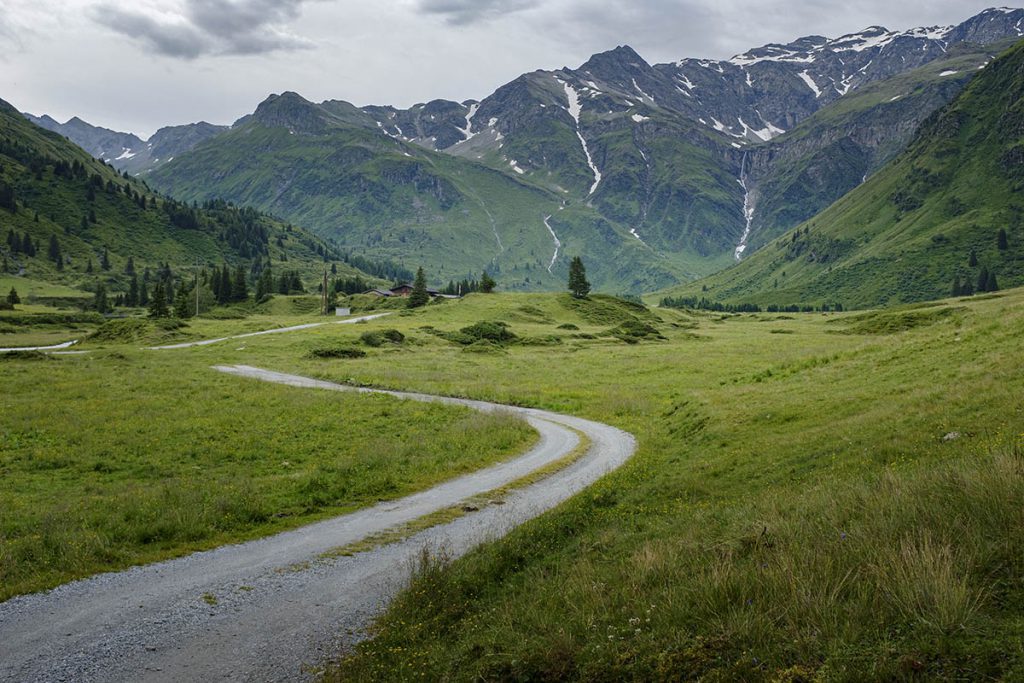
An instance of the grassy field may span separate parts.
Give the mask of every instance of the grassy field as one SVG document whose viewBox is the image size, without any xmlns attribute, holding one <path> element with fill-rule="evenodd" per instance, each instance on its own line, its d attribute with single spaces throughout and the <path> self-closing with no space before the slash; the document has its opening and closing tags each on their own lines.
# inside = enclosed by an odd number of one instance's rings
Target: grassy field
<svg viewBox="0 0 1024 683">
<path fill-rule="evenodd" d="M 405 402 L 387 397 L 329 394 L 243 381 L 214 372 L 208 368 L 220 355 L 239 354 L 237 342 L 209 354 L 146 351 L 139 347 L 137 334 L 118 342 L 87 340 L 88 356 L 0 355 L 0 372 L 4 386 L 0 408 L 0 599 L 52 586 L 74 578 L 266 534 L 412 492 L 524 450 L 536 435 L 523 421 L 506 415 L 482 415 L 466 409 Z M 157 328 L 151 335 L 173 335 Z"/>
<path fill-rule="evenodd" d="M 263 457 L 265 443 L 284 451 L 306 443 L 335 448 L 349 424 L 332 419 L 337 408 L 363 422 L 351 432 L 371 442 L 408 421 L 391 420 L 377 398 L 328 396 L 220 377 L 207 368 L 217 363 L 243 363 L 345 382 L 494 400 L 573 413 L 624 428 L 637 436 L 641 448 L 629 464 L 560 508 L 460 560 L 431 564 L 378 624 L 375 637 L 349 654 L 327 677 L 340 680 L 723 680 L 833 680 L 1015 677 L 1024 675 L 1024 583 L 1024 411 L 1018 399 L 1024 389 L 1024 290 L 869 313 L 720 315 L 644 309 L 602 296 L 581 303 L 563 295 L 476 295 L 356 325 L 332 325 L 178 351 L 150 352 L 138 348 L 153 341 L 199 339 L 316 319 L 275 314 L 236 320 L 197 320 L 178 330 L 118 321 L 86 344 L 90 357 L 5 361 L 4 433 L 59 440 L 61 449 L 38 440 L 39 465 L 54 457 L 63 468 L 29 470 L 31 445 L 2 458 L 4 496 L 24 496 L 14 515 L 4 516 L 4 567 L 26 568 L 35 586 L 58 581 L 68 538 L 89 538 L 89 514 L 61 515 L 90 500 L 108 477 L 107 504 L 94 507 L 113 529 L 156 528 L 175 518 L 165 510 L 211 510 L 205 537 L 191 540 L 187 516 L 168 538 L 132 535 L 106 563 L 116 566 L 276 529 L 337 510 L 329 504 L 310 510 L 304 500 L 318 463 L 308 454 L 301 477 L 281 470 L 298 455 Z M 130 486 L 149 491 L 133 517 L 105 514 Z M 360 470 L 342 485 L 376 500 L 375 478 Z M 444 410 L 453 435 L 467 417 Z M 12 565 L 17 546 L 37 553 Z M 478 432 L 480 443 L 491 443 L 495 424 Z M 212 443 L 208 449 L 184 445 L 201 435 Z M 76 571 L 85 574 L 99 566 L 94 555 Z M 90 457 L 60 456 L 67 444 Z M 78 529 L 61 530 L 65 520 L 81 518 Z M 514 429 L 508 447 L 529 437 Z"/>
<path fill-rule="evenodd" d="M 638 436 L 641 450 L 630 464 L 560 509 L 450 566 L 428 571 L 380 623 L 376 637 L 330 675 L 337 679 L 530 680 L 712 679 L 889 678 L 916 675 L 977 677 L 1020 674 L 1021 603 L 1022 412 L 1022 291 L 995 297 L 868 314 L 696 316 L 662 310 L 651 322 L 663 338 L 629 344 L 606 334 L 636 312 L 598 300 L 581 307 L 560 296 L 478 297 L 378 323 L 402 330 L 414 343 L 332 366 L 314 365 L 280 338 L 261 340 L 261 352 L 273 367 L 362 383 L 490 399 L 575 413 L 623 427 Z M 464 346 L 443 337 L 481 320 L 504 321 L 521 340 L 503 345 Z M 356 344 L 355 331 L 319 329 L 309 336 Z"/>
</svg>

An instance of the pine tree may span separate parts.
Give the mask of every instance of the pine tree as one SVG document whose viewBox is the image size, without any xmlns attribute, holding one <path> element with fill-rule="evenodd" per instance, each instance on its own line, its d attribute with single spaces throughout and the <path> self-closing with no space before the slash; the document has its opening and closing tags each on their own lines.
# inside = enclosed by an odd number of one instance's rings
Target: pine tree
<svg viewBox="0 0 1024 683">
<path fill-rule="evenodd" d="M 1008 249 L 1008 239 L 1006 231 L 1003 227 L 998 231 L 997 240 L 998 249 L 1004 251 Z"/>
<path fill-rule="evenodd" d="M 97 284 L 94 299 L 94 307 L 98 313 L 103 314 L 110 312 L 110 308 L 108 300 L 107 291 L 105 286 L 102 282 Z"/>
<path fill-rule="evenodd" d="M 996 275 L 994 271 L 989 271 L 988 278 L 986 284 L 986 291 L 990 292 L 994 292 L 999 291 L 999 286 L 997 280 Z"/>
<path fill-rule="evenodd" d="M 190 290 L 186 287 L 183 281 L 179 286 L 178 291 L 174 300 L 174 314 L 176 318 L 183 319 L 188 318 L 192 316 L 194 312 L 190 295 Z"/>
<path fill-rule="evenodd" d="M 571 261 L 569 270 L 568 287 L 574 298 L 584 298 L 589 294 L 591 287 L 586 277 L 584 264 L 579 256 L 575 256 Z"/>
<path fill-rule="evenodd" d="M 102 270 L 107 271 L 111 270 L 111 265 L 109 257 L 109 250 L 105 247 L 101 256 L 100 264 Z"/>
<path fill-rule="evenodd" d="M 135 274 L 135 269 L 133 257 L 129 256 L 124 270 L 125 274 L 131 275 Z"/>
<path fill-rule="evenodd" d="M 976 267 L 978 264 L 977 253 L 972 249 L 969 255 L 969 267 Z"/>
<path fill-rule="evenodd" d="M 427 286 L 425 274 L 423 268 L 419 267 L 415 277 L 412 290 L 408 302 L 408 307 L 412 308 L 424 306 L 428 303 L 430 298 L 427 290 Z"/>
<path fill-rule="evenodd" d="M 951 290 L 951 296 L 955 297 L 961 295 L 962 288 L 962 284 L 959 275 L 955 276 Z"/>
<path fill-rule="evenodd" d="M 976 289 L 977 292 L 984 292 L 988 291 L 987 287 L 988 285 L 989 273 L 986 267 L 982 267 L 978 277 Z"/>
<path fill-rule="evenodd" d="M 137 305 L 143 307 L 147 306 L 149 303 L 149 297 L 147 285 L 144 279 L 141 285 L 138 298 Z"/>
<path fill-rule="evenodd" d="M 61 251 L 58 239 L 56 235 L 51 234 L 48 247 L 48 258 L 55 262 L 59 261 L 61 257 Z"/>
<path fill-rule="evenodd" d="M 155 318 L 160 318 L 169 317 L 169 310 L 167 305 L 166 294 L 163 286 L 159 282 L 154 288 L 152 299 L 149 306 L 149 316 Z"/>
<path fill-rule="evenodd" d="M 137 275 L 133 274 L 129 284 L 129 287 L 127 295 L 125 299 L 125 304 L 130 307 L 134 307 L 139 305 L 139 291 Z"/>
<path fill-rule="evenodd" d="M 486 294 L 492 293 L 497 284 L 493 278 L 489 275 L 487 271 L 483 271 L 479 285 L 479 291 Z"/>
<path fill-rule="evenodd" d="M 230 302 L 232 293 L 232 285 L 230 271 L 226 263 L 220 273 L 220 283 L 219 288 L 218 303 L 222 304 L 226 304 Z"/>
<path fill-rule="evenodd" d="M 13 305 L 20 304 L 21 302 L 20 298 L 15 288 L 12 287 L 6 298 L 6 301 L 13 306 Z"/>
<path fill-rule="evenodd" d="M 236 267 L 234 278 L 232 284 L 231 299 L 235 302 L 245 302 L 248 298 L 248 292 L 245 268 L 241 265 Z"/>
<path fill-rule="evenodd" d="M 88 274 L 92 274 L 94 271 L 93 264 L 91 258 L 89 258 L 87 263 L 86 272 Z"/>
</svg>

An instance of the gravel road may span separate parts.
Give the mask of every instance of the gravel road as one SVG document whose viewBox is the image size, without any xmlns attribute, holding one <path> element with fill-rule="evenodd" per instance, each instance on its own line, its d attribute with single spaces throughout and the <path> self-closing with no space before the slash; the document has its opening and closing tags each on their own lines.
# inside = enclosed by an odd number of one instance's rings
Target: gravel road
<svg viewBox="0 0 1024 683">
<path fill-rule="evenodd" d="M 171 350 L 189 348 L 210 345 L 225 341 L 274 334 L 284 333 L 309 329 L 331 324 L 352 324 L 371 320 L 390 315 L 390 312 L 386 312 L 343 319 L 339 321 L 310 323 L 286 327 L 276 328 L 225 337 L 190 342 L 186 342 L 169 345 L 147 347 L 148 350 Z"/>
<path fill-rule="evenodd" d="M 305 388 L 387 394 L 406 399 L 461 405 L 484 411 L 509 410 L 523 415 L 541 435 L 535 447 L 518 458 L 454 479 L 421 493 L 263 539 L 69 583 L 45 593 L 17 597 L 0 604 L 0 681 L 291 681 L 312 678 L 311 669 L 362 637 L 368 625 L 406 581 L 424 547 L 456 556 L 553 507 L 625 462 L 636 449 L 632 435 L 604 424 L 545 411 L 411 393 L 356 388 L 245 366 L 218 366 L 217 370 L 248 378 Z M 573 464 L 548 478 L 505 496 L 503 505 L 492 505 L 394 544 L 352 556 L 322 559 L 323 553 L 510 482 L 569 453 L 579 443 L 574 429 L 591 439 L 590 450 Z"/>
</svg>

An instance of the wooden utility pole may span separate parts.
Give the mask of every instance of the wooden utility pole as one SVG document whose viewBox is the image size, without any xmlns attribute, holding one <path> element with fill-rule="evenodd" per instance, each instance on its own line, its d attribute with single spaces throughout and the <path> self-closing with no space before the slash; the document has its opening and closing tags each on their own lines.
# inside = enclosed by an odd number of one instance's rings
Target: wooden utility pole
<svg viewBox="0 0 1024 683">
<path fill-rule="evenodd" d="M 321 314 L 325 316 L 329 315 L 328 306 L 329 301 L 328 290 L 328 277 L 327 270 L 325 267 L 322 281 L 321 292 Z"/>
<path fill-rule="evenodd" d="M 200 311 L 200 304 L 199 281 L 199 260 L 197 257 L 196 262 L 195 285 L 196 299 L 196 303 L 195 314 L 198 318 Z"/>
</svg>

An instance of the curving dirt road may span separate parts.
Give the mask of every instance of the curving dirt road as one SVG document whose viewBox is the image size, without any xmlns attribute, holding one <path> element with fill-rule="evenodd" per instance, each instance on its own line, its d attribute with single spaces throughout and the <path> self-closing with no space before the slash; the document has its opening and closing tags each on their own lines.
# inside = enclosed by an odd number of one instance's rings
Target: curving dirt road
<svg viewBox="0 0 1024 683">
<path fill-rule="evenodd" d="M 360 638 L 364 629 L 408 578 L 413 564 L 424 548 L 443 548 L 454 557 L 553 507 L 625 462 L 636 449 L 632 435 L 604 424 L 545 411 L 413 393 L 356 388 L 245 366 L 222 366 L 215 369 L 248 378 L 305 388 L 387 394 L 401 398 L 466 406 L 483 411 L 510 410 L 523 415 L 542 436 L 536 446 L 521 457 L 458 478 L 411 496 L 267 538 L 70 583 L 45 593 L 19 597 L 0 604 L 0 681 L 25 681 L 229 680 L 278 681 L 311 678 L 309 668 Z M 584 433 L 592 441 L 588 453 L 564 470 L 504 497 L 505 505 L 493 505 L 387 546 L 352 556 L 322 559 L 325 552 L 508 483 L 569 453 L 579 443 L 574 429 Z"/>
</svg>

